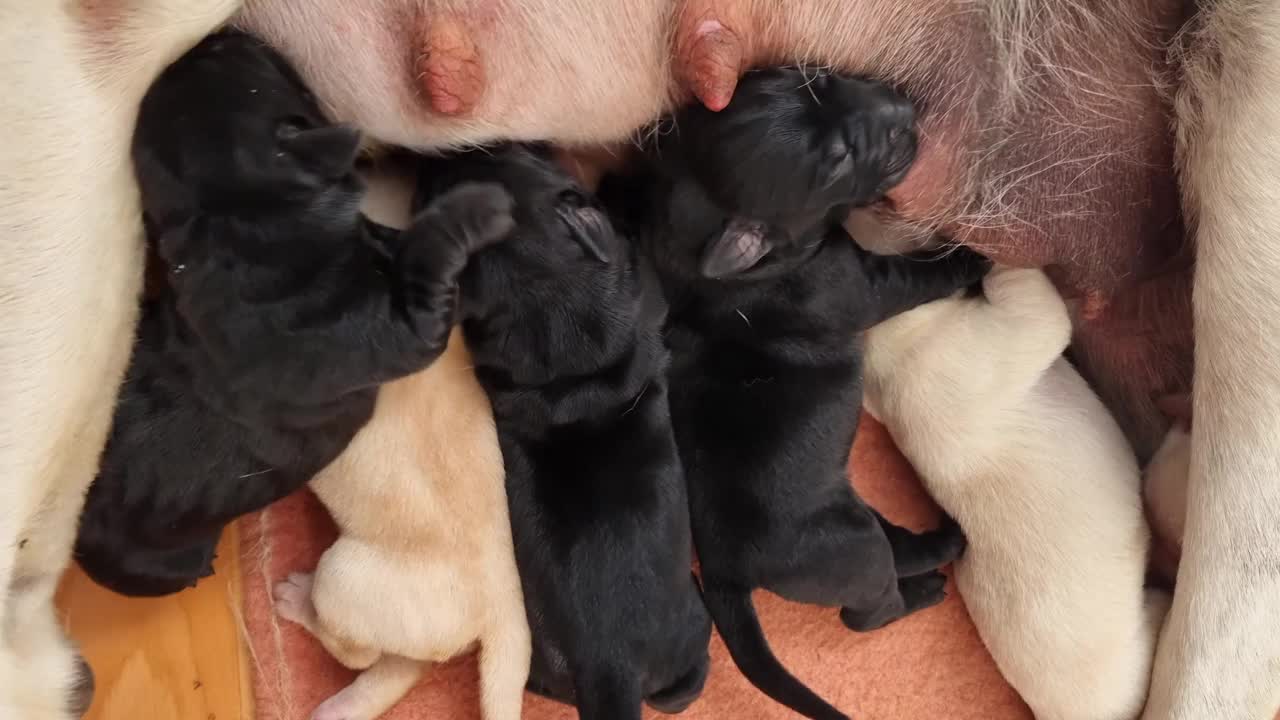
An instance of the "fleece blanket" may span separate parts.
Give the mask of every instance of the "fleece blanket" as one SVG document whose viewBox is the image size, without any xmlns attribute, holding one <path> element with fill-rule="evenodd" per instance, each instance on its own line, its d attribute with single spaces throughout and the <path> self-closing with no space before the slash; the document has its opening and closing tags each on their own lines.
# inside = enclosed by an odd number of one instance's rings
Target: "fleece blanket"
<svg viewBox="0 0 1280 720">
<path fill-rule="evenodd" d="M 797 605 L 760 591 L 756 599 L 765 629 L 778 656 L 797 676 L 838 707 L 860 720 L 1034 720 L 1028 709 L 998 673 L 951 582 L 946 602 L 866 635 L 850 632 L 840 623 L 835 610 Z M 305 631 L 274 616 L 270 587 L 290 572 L 310 570 L 336 533 L 323 507 L 305 490 L 242 521 L 245 617 L 254 669 L 257 720 L 304 720 L 317 705 L 351 681 L 354 675 L 336 663 Z M 882 427 L 866 415 L 850 461 L 851 476 L 858 491 L 891 520 L 920 531 L 936 525 L 938 511 Z M 386 720 L 479 720 L 475 657 L 464 657 L 428 671 L 422 683 L 386 716 Z M 718 637 L 712 641 L 713 668 L 704 696 L 679 717 L 689 720 L 784 720 L 797 717 L 753 688 L 736 670 Z M 527 694 L 524 717 L 530 720 L 570 720 L 577 715 L 568 707 Z M 664 716 L 646 709 L 646 718 Z"/>
</svg>

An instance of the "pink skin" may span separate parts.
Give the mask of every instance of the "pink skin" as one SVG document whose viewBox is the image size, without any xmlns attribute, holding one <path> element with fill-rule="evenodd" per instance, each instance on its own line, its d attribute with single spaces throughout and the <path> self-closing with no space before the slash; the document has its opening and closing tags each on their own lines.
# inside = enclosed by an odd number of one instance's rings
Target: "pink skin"
<svg viewBox="0 0 1280 720">
<path fill-rule="evenodd" d="M 1091 4 L 1096 15 L 1084 20 L 1066 10 L 1052 23 L 1031 19 L 1043 56 L 1023 56 L 1021 102 L 1001 85 L 1011 50 L 994 42 L 987 16 L 966 0 L 726 0 L 525 0 L 519 4 L 486 0 L 314 0 L 302 6 L 289 0 L 248 0 L 238 23 L 273 43 L 291 59 L 337 119 L 354 122 L 384 142 L 427 148 L 507 139 L 544 140 L 578 146 L 624 141 L 675 103 L 697 98 L 715 110 L 728 102 L 741 72 L 755 66 L 802 61 L 885 78 L 905 89 L 921 107 L 921 155 L 905 180 L 890 193 L 888 207 L 905 221 L 927 222 L 1005 264 L 1046 267 L 1068 297 L 1083 297 L 1077 336 L 1083 368 L 1117 410 L 1141 454 L 1150 453 L 1162 436 L 1164 423 L 1150 399 L 1154 392 L 1188 388 L 1191 321 L 1185 298 L 1190 276 L 1173 173 L 1168 109 L 1151 79 L 1172 34 L 1184 18 L 1183 0 L 1137 0 L 1123 4 Z M 991 6 L 1014 6 L 1013 0 L 987 0 Z"/>
</svg>

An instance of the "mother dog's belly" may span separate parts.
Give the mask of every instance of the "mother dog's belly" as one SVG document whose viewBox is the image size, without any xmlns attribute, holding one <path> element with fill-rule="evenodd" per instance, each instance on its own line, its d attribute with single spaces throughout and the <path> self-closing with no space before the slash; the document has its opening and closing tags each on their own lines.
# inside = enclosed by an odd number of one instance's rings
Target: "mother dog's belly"
<svg viewBox="0 0 1280 720">
<path fill-rule="evenodd" d="M 1154 323 L 1144 306 L 1183 307 L 1178 281 L 1140 285 L 1141 280 L 1187 267 L 1172 162 L 1169 109 L 1158 87 L 1167 42 L 1184 18 L 1183 0 L 1141 0 L 1113 9 L 1044 0 L 794 0 L 785 4 L 770 0 L 526 0 L 517 6 L 492 0 L 319 0 L 303 5 L 283 0 L 250 0 L 238 22 L 282 48 L 337 118 L 356 122 L 383 141 L 426 148 L 511 138 L 548 140 L 575 145 L 623 141 L 672 105 L 698 95 L 712 104 L 723 102 L 741 70 L 754 65 L 800 62 L 884 77 L 902 86 L 922 106 L 920 159 L 906 181 L 891 194 L 892 216 L 914 229 L 941 229 L 1006 264 L 1048 267 L 1067 295 L 1089 294 L 1091 323 L 1081 325 L 1085 373 L 1097 381 L 1095 369 L 1140 368 L 1125 376 L 1103 378 L 1103 394 L 1120 400 L 1131 436 L 1144 451 L 1163 430 L 1144 397 L 1185 384 L 1185 370 L 1156 349 L 1177 346 L 1173 355 L 1190 357 L 1190 314 Z M 1112 314 L 1104 322 L 1095 316 L 1110 298 Z"/>
</svg>

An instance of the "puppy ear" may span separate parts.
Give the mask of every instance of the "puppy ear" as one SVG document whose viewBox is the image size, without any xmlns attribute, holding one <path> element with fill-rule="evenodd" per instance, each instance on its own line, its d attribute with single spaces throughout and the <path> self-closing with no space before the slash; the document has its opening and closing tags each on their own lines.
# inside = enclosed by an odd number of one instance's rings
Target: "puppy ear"
<svg viewBox="0 0 1280 720">
<path fill-rule="evenodd" d="M 607 264 L 613 262 L 613 257 L 603 243 L 612 237 L 614 230 L 608 217 L 600 208 L 585 204 L 585 198 L 572 190 L 563 194 L 557 207 L 557 213 L 570 229 L 571 236 L 589 257 L 600 263 Z"/>
<path fill-rule="evenodd" d="M 723 232 L 712 240 L 703 250 L 700 266 L 700 273 L 705 277 L 714 279 L 735 276 L 752 268 L 774 249 L 765 232 L 765 227 L 761 224 L 734 219 L 726 227 Z"/>
<path fill-rule="evenodd" d="M 348 126 L 340 125 L 301 130 L 287 124 L 281 126 L 277 133 L 281 148 L 295 158 L 301 166 L 326 178 L 338 178 L 352 171 L 359 148 L 361 137 L 359 131 Z"/>
</svg>

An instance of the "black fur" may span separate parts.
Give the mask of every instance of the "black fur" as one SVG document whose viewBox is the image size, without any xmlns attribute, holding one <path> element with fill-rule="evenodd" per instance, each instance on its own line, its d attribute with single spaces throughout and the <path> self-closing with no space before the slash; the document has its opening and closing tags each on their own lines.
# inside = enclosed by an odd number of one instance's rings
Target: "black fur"
<svg viewBox="0 0 1280 720">
<path fill-rule="evenodd" d="M 491 398 L 505 463 L 515 547 L 534 643 L 530 689 L 575 705 L 585 720 L 640 720 L 642 701 L 667 712 L 680 712 L 700 695 L 708 670 L 709 618 L 691 570 L 692 549 L 685 484 L 671 425 L 665 376 L 669 358 L 660 335 L 666 311 L 656 279 L 638 260 L 635 248 L 617 237 L 608 218 L 538 146 L 507 146 L 424 163 L 424 197 L 463 181 L 500 181 L 515 197 L 516 230 L 506 243 L 477 254 L 462 278 L 462 324 L 480 381 Z"/>
<path fill-rule="evenodd" d="M 667 338 L 673 357 L 670 373 L 672 414 L 689 485 L 691 516 L 707 605 L 736 663 L 752 683 L 780 702 L 811 718 L 845 718 L 788 672 L 770 651 L 751 601 L 751 591 L 763 587 L 790 600 L 844 608 L 840 615 L 851 628 L 869 630 L 943 599 L 943 576 L 936 570 L 963 551 L 963 539 L 954 523 L 922 536 L 894 526 L 861 500 L 845 475 L 861 407 L 860 332 L 894 314 L 946 295 L 983 275 L 987 262 L 963 250 L 940 262 L 874 256 L 859 249 L 839 225 L 852 206 L 873 202 L 903 176 L 915 156 L 911 103 L 879 83 L 826 74 L 814 80 L 790 68 L 746 74 L 728 108 L 717 114 L 698 106 L 684 110 L 658 139 L 650 175 L 607 178 L 600 194 L 630 225 L 654 259 L 670 305 Z"/>
<path fill-rule="evenodd" d="M 150 239 L 171 271 L 167 288 L 144 305 L 137 339 L 98 476 L 89 493 L 75 552 L 80 565 L 100 584 L 125 595 L 163 595 L 181 590 L 212 572 L 211 561 L 223 524 L 296 490 L 335 458 L 370 416 L 379 384 L 425 367 L 443 351 L 454 316 L 457 277 L 471 252 L 501 238 L 510 227 L 510 197 L 498 186 L 459 188 L 420 215 L 402 236 L 368 222 L 357 210 L 364 188 L 353 172 L 359 134 L 327 123 L 300 81 L 275 53 L 246 35 L 228 32 L 209 37 L 163 73 L 142 103 L 133 149 Z"/>
</svg>

